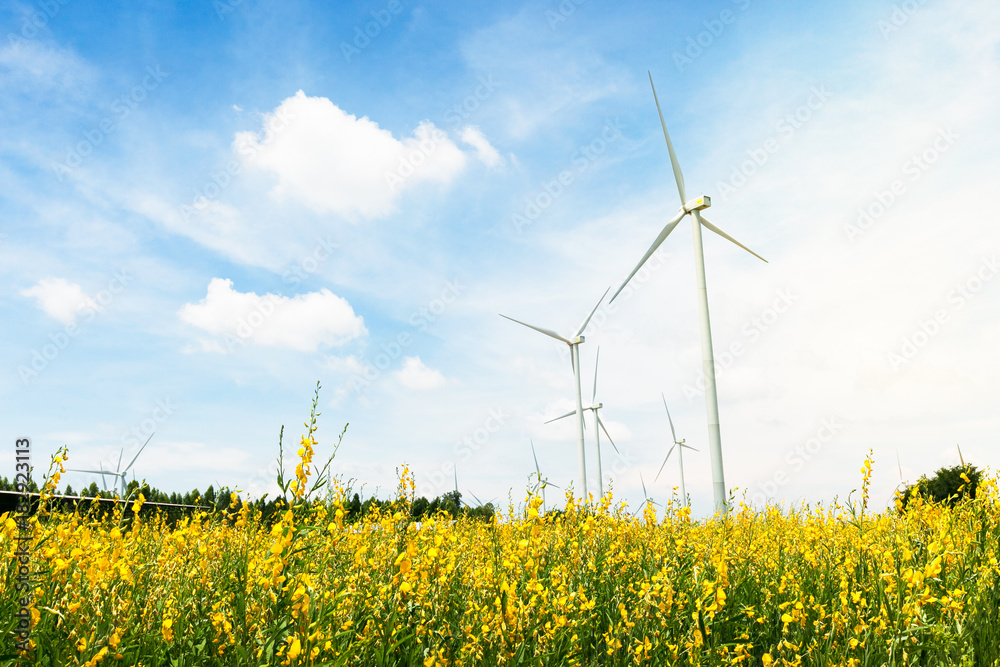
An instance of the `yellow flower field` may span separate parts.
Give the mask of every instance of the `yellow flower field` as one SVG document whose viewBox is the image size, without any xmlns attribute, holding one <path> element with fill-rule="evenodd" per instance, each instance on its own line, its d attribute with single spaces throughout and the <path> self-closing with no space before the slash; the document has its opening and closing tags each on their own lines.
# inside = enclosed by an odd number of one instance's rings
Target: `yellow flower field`
<svg viewBox="0 0 1000 667">
<path fill-rule="evenodd" d="M 107 522 L 76 513 L 44 513 L 32 523 L 34 569 L 39 572 L 32 611 L 36 661 L 48 665 L 1000 665 L 1000 499 L 995 478 L 980 485 L 977 497 L 950 507 L 915 501 L 905 514 L 866 512 L 870 460 L 865 462 L 862 501 L 857 506 L 758 511 L 743 505 L 726 516 L 694 522 L 686 509 L 671 505 L 658 515 L 650 506 L 637 518 L 607 497 L 591 505 L 568 496 L 560 512 L 541 513 L 538 496 L 494 522 L 438 519 L 415 524 L 406 510 L 414 489 L 412 476 L 403 469 L 395 507 L 346 525 L 343 502 L 317 503 L 305 492 L 315 443 L 312 427 L 303 441 L 289 505 L 268 528 L 245 505 L 234 502 L 228 514 L 198 514 L 170 528 L 162 517 Z M 0 548 L 9 564 L 0 603 L 7 651 L 18 601 L 13 590 L 16 524 L 4 515 Z"/>
</svg>

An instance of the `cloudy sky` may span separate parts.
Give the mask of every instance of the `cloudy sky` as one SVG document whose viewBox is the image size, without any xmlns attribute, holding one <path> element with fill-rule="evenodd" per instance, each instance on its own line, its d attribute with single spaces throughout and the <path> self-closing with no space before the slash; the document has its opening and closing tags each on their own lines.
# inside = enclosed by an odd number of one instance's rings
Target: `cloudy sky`
<svg viewBox="0 0 1000 667">
<path fill-rule="evenodd" d="M 350 423 L 333 468 L 369 493 L 391 494 L 400 464 L 413 467 L 420 493 L 432 496 L 458 486 L 482 499 L 522 500 L 533 469 L 529 441 L 552 483 L 579 486 L 574 424 L 543 422 L 574 407 L 568 347 L 500 317 L 500 313 L 570 335 L 608 287 L 617 287 L 680 206 L 646 71 L 652 74 L 691 196 L 711 195 L 711 220 L 768 260 L 766 264 L 708 230 L 704 237 L 727 487 L 755 502 L 829 502 L 859 487 L 864 456 L 874 450 L 873 502 L 884 507 L 901 477 L 911 480 L 964 458 L 995 470 L 1000 372 L 1000 234 L 996 212 L 1000 107 L 1000 6 L 987 0 L 848 2 L 815 6 L 789 1 L 636 2 L 619 5 L 583 0 L 438 6 L 391 0 L 357 3 L 299 2 L 100 3 L 50 0 L 2 3 L 0 53 L 0 344 L 4 475 L 12 475 L 14 438 L 31 437 L 38 468 L 64 443 L 75 466 L 113 468 L 156 431 L 133 471 L 159 488 L 182 491 L 221 482 L 259 494 L 270 488 L 281 426 L 293 448 L 301 435 L 316 381 L 322 383 L 318 457 L 328 456 L 344 423 Z M 619 453 L 603 442 L 605 484 L 633 506 L 642 499 L 641 475 L 654 499 L 666 500 L 680 481 L 675 457 L 653 485 L 670 438 L 661 392 L 690 451 L 685 456 L 688 489 L 697 515 L 713 509 L 691 227 L 679 225 L 621 297 L 595 314 L 581 350 L 586 402 L 600 345 L 598 400 Z M 596 485 L 592 427 L 587 433 L 591 491 Z M 65 479 L 78 489 L 97 478 L 71 473 Z"/>
</svg>

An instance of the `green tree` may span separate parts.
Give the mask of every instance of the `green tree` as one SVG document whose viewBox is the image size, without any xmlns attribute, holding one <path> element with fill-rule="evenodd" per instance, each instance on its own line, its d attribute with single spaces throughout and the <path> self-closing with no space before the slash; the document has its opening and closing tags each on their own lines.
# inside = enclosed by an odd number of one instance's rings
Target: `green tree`
<svg viewBox="0 0 1000 667">
<path fill-rule="evenodd" d="M 908 505 L 918 494 L 927 500 L 934 502 L 943 502 L 951 506 L 965 497 L 975 498 L 977 489 L 982 477 L 982 472 L 974 466 L 967 464 L 939 469 L 931 479 L 924 475 L 915 483 L 906 487 L 902 493 L 901 502 L 904 511 Z"/>
</svg>

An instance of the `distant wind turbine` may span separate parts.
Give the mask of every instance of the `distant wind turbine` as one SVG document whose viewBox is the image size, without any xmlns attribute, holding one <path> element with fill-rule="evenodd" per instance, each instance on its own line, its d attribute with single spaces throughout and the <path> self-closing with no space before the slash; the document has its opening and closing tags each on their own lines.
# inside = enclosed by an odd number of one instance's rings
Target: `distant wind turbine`
<svg viewBox="0 0 1000 667">
<path fill-rule="evenodd" d="M 533 442 L 529 439 L 531 446 L 536 472 L 536 483 L 532 490 L 532 493 L 536 493 L 541 489 L 542 497 L 542 504 L 543 514 L 546 510 L 546 503 L 545 488 L 548 486 L 552 486 L 556 488 L 562 488 L 551 482 L 545 477 L 543 477 L 538 463 L 536 454 L 533 446 Z"/>
<path fill-rule="evenodd" d="M 595 372 L 591 406 L 583 409 L 593 412 L 596 445 L 597 461 L 597 470 L 600 496 L 603 498 L 603 480 L 602 461 L 600 445 L 600 430 L 603 430 L 617 453 L 618 449 L 599 416 L 599 411 L 604 404 L 596 402 L 597 380 L 598 371 L 599 353 L 600 349 L 598 346 L 597 355 L 595 361 Z M 544 423 L 550 423 L 576 414 L 575 410 L 550 420 Z"/>
<path fill-rule="evenodd" d="M 582 402 L 579 345 L 586 341 L 582 334 L 602 301 L 610 289 L 609 287 L 586 318 L 571 337 L 567 338 L 551 330 L 532 325 L 501 314 L 501 317 L 535 330 L 570 346 L 571 358 L 575 379 L 576 399 L 578 419 L 578 438 L 579 466 L 582 495 L 585 503 L 589 497 L 587 487 L 584 436 L 584 423 Z"/>
<path fill-rule="evenodd" d="M 105 492 L 107 489 L 104 476 L 107 475 L 115 478 L 114 493 L 120 497 L 123 496 L 126 485 L 127 474 L 129 470 L 135 462 L 153 436 L 152 433 L 133 458 L 123 470 L 120 466 L 124 450 L 123 447 L 121 451 L 117 467 L 115 472 L 108 471 L 103 469 L 99 470 L 90 470 L 68 469 L 68 471 L 101 475 Z M 121 491 L 117 490 L 119 481 L 121 482 Z"/>
<path fill-rule="evenodd" d="M 650 81 L 664 134 L 681 203 L 680 211 L 666 224 L 642 258 L 612 297 L 613 301 L 648 259 L 658 248 L 684 217 L 690 214 L 692 219 L 695 253 L 695 260 L 701 334 L 701 341 L 708 421 L 709 446 L 711 458 L 715 507 L 717 512 L 725 513 L 728 509 L 724 475 L 719 421 L 714 358 L 711 335 L 701 229 L 705 227 L 742 248 L 765 262 L 761 257 L 706 219 L 700 212 L 711 205 L 710 197 L 704 195 L 691 200 L 687 199 L 681 170 L 664 121 L 650 73 Z"/>
<path fill-rule="evenodd" d="M 689 506 L 688 498 L 686 492 L 683 462 L 683 449 L 686 448 L 695 451 L 699 451 L 685 444 L 685 439 L 678 440 L 676 434 L 670 413 L 665 400 L 665 396 L 661 393 L 665 409 L 667 413 L 668 419 L 670 425 L 673 442 L 667 454 L 654 482 L 655 483 L 661 473 L 674 449 L 678 450 L 681 488 L 681 493 L 684 506 Z"/>
<path fill-rule="evenodd" d="M 478 507 L 482 507 L 488 504 L 492 504 L 492 502 L 497 498 L 492 499 L 486 503 L 483 503 L 473 492 L 469 491 L 470 494 L 476 502 Z"/>
<path fill-rule="evenodd" d="M 637 509 L 632 516 L 637 516 L 639 512 L 643 510 L 648 504 L 652 504 L 654 506 L 660 505 L 662 504 L 653 500 L 649 495 L 644 484 L 641 472 L 640 473 L 640 478 L 642 485 L 644 501 Z"/>
</svg>

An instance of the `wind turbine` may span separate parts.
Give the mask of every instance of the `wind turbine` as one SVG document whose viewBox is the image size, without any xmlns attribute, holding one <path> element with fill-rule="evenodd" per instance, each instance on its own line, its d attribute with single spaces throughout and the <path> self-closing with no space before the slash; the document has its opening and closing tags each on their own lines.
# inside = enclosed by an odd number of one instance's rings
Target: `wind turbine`
<svg viewBox="0 0 1000 667">
<path fill-rule="evenodd" d="M 597 460 L 597 469 L 600 495 L 603 499 L 603 481 L 602 462 L 600 446 L 600 430 L 603 430 L 617 453 L 618 451 L 617 447 L 608 433 L 604 424 L 600 418 L 598 412 L 604 404 L 596 402 L 597 380 L 599 356 L 599 346 L 595 360 L 595 370 L 593 390 L 591 406 L 584 408 L 584 410 L 589 410 L 593 412 L 596 444 Z M 550 423 L 576 414 L 575 410 L 550 420 L 544 423 Z"/>
<path fill-rule="evenodd" d="M 495 498 L 490 500 L 486 503 L 483 503 L 475 494 L 470 491 L 469 492 L 470 494 L 477 503 L 477 507 L 481 507 L 486 505 L 488 504 L 492 504 L 493 500 L 497 500 Z"/>
<path fill-rule="evenodd" d="M 686 491 L 682 454 L 684 447 L 693 451 L 698 451 L 698 450 L 685 444 L 685 439 L 678 440 L 676 434 L 670 413 L 665 400 L 665 396 L 661 392 L 661 396 L 665 407 L 670 425 L 673 442 L 667 454 L 654 482 L 656 482 L 672 452 L 677 449 L 679 457 L 679 463 L 681 487 L 681 493 L 684 506 L 689 506 Z"/>
<path fill-rule="evenodd" d="M 645 486 L 644 481 L 640 471 L 640 478 L 642 485 L 644 497 L 644 502 L 637 509 L 632 516 L 637 516 L 639 512 L 645 508 L 647 504 L 651 504 L 655 506 L 662 504 L 655 501 L 649 496 Z"/>
<path fill-rule="evenodd" d="M 701 212 L 712 204 L 707 194 L 691 200 L 686 198 L 683 176 L 663 118 L 650 73 L 650 81 L 659 115 L 681 203 L 680 210 L 663 228 L 646 253 L 612 297 L 612 302 L 685 216 L 690 214 L 692 218 L 702 351 L 708 421 L 709 446 L 711 459 L 715 507 L 717 512 L 725 513 L 728 509 L 723 466 L 714 362 L 707 295 L 702 238 L 703 226 L 735 244 L 766 262 L 764 259 L 706 219 Z"/>
<path fill-rule="evenodd" d="M 610 289 L 609 287 L 586 318 L 571 337 L 567 338 L 551 330 L 532 325 L 501 314 L 504 318 L 532 329 L 569 345 L 571 353 L 571 360 L 575 377 L 576 399 L 578 419 L 578 443 L 580 476 L 582 495 L 585 503 L 588 499 L 584 437 L 584 420 L 582 402 L 579 345 L 586 341 L 582 334 L 602 301 Z"/>
<path fill-rule="evenodd" d="M 114 493 L 121 497 L 126 487 L 126 482 L 127 474 L 130 469 L 153 436 L 152 433 L 133 458 L 124 469 L 121 469 L 121 461 L 123 456 L 124 448 L 122 448 L 117 466 L 115 472 L 108 471 L 103 469 L 99 470 L 90 470 L 68 469 L 69 471 L 93 474 L 97 474 L 102 476 L 102 483 L 104 483 L 104 476 L 109 475 L 115 478 Z M 121 493 L 118 489 L 119 480 L 121 481 Z M 107 490 L 106 483 L 104 485 L 105 492 Z"/>
<path fill-rule="evenodd" d="M 900 482 L 897 486 L 896 490 L 899 491 L 901 486 L 905 485 L 901 468 L 901 464 L 899 455 L 898 448 L 896 452 L 897 458 L 897 463 L 900 480 Z"/>
<path fill-rule="evenodd" d="M 533 442 L 529 439 L 531 446 L 534 461 L 536 469 L 537 481 L 531 493 L 537 493 L 540 488 L 542 495 L 542 508 L 544 513 L 546 509 L 546 503 L 545 488 L 550 485 L 556 488 L 562 488 L 542 476 L 535 451 L 533 446 Z"/>
</svg>

